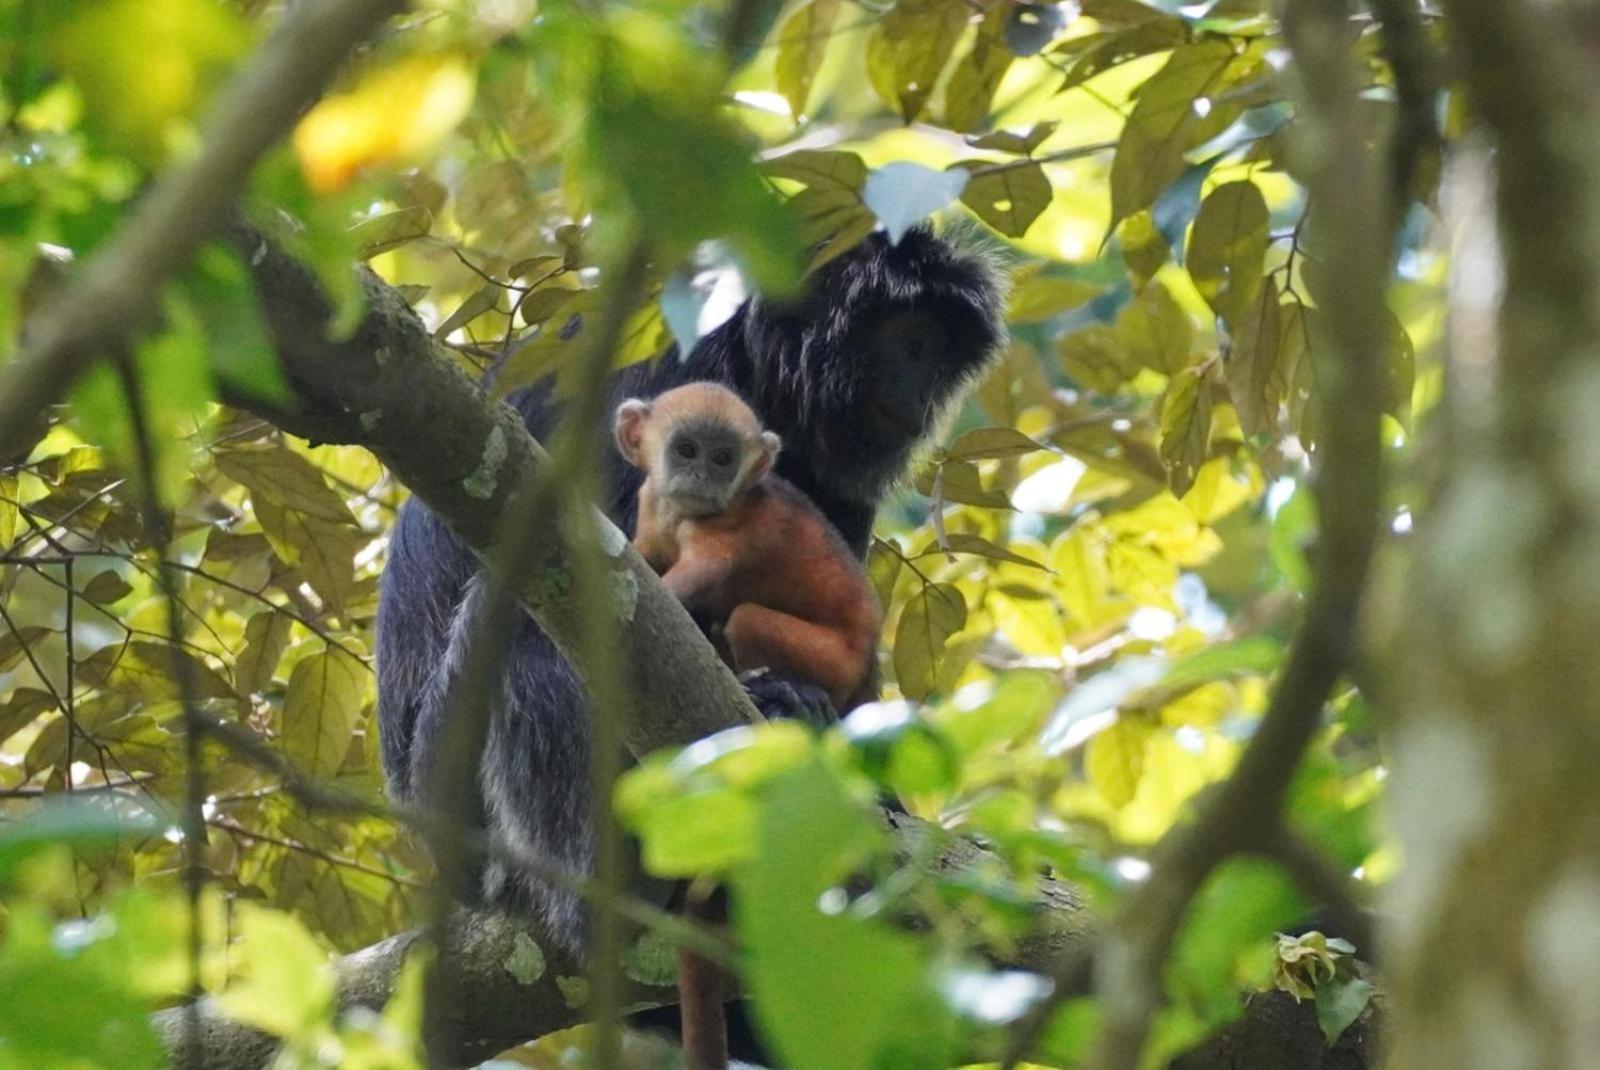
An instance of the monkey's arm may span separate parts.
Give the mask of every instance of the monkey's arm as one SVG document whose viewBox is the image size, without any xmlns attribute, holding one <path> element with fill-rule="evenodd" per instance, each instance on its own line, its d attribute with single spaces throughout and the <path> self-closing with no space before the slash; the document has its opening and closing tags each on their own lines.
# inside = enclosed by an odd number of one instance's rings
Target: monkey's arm
<svg viewBox="0 0 1600 1070">
<path fill-rule="evenodd" d="M 682 547 L 677 561 L 662 575 L 663 584 L 693 614 L 706 614 L 719 619 L 726 616 L 725 595 L 731 564 L 728 560 L 699 553 L 692 547 Z"/>
</svg>

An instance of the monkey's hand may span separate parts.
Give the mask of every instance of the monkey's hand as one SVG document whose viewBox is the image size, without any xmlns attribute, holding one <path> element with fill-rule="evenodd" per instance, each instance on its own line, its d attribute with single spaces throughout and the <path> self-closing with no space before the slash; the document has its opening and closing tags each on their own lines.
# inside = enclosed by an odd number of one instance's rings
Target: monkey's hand
<svg viewBox="0 0 1600 1070">
<path fill-rule="evenodd" d="M 742 672 L 739 677 L 752 701 L 764 716 L 770 719 L 795 719 L 818 728 L 830 727 L 838 722 L 839 717 L 826 691 L 816 686 L 798 681 L 779 671 L 763 668 Z"/>
</svg>

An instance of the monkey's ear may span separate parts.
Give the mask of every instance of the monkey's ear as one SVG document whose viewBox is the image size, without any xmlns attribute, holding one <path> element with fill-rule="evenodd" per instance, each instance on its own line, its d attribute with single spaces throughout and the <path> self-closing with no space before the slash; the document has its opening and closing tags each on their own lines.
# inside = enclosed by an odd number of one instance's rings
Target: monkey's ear
<svg viewBox="0 0 1600 1070">
<path fill-rule="evenodd" d="M 634 398 L 625 400 L 616 411 L 614 429 L 617 446 L 624 459 L 637 468 L 645 468 L 648 460 L 643 455 L 643 432 L 651 412 L 651 407 L 648 402 Z"/>
<path fill-rule="evenodd" d="M 749 482 L 754 483 L 766 475 L 774 465 L 781 447 L 781 438 L 773 431 L 762 431 L 760 438 L 760 452 L 752 469 Z"/>
</svg>

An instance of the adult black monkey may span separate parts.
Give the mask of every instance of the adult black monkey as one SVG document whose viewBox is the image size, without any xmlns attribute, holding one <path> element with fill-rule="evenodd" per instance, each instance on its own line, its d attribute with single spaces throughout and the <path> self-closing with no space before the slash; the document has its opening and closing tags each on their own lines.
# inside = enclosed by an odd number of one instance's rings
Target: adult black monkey
<svg viewBox="0 0 1600 1070">
<path fill-rule="evenodd" d="M 994 355 L 1003 337 L 1000 290 L 991 266 L 923 229 L 892 245 L 881 233 L 817 271 L 800 301 L 783 306 L 750 300 L 681 361 L 675 353 L 617 374 L 611 389 L 611 409 L 628 397 L 649 397 L 691 380 L 712 380 L 731 386 L 786 443 L 776 470 L 818 505 L 857 553 L 864 555 L 877 506 L 944 412 Z M 438 734 L 438 724 L 484 589 L 477 561 L 420 501 L 403 508 L 393 534 L 380 594 L 377 653 L 382 757 L 392 793 L 413 799 Z M 480 767 L 480 802 L 485 822 L 520 846 L 585 873 L 590 867 L 588 732 L 578 675 L 533 621 L 525 618 L 514 643 Z M 536 910 L 574 952 L 583 931 L 576 897 L 492 865 L 484 880 L 489 898 Z M 618 456 L 607 420 L 596 428 L 596 449 L 602 451 L 603 508 L 626 531 L 631 531 L 641 474 Z M 535 386 L 511 397 L 535 437 L 546 442 L 559 413 L 547 386 Z M 752 687 L 753 696 L 769 715 L 795 713 L 797 689 L 778 679 Z"/>
</svg>

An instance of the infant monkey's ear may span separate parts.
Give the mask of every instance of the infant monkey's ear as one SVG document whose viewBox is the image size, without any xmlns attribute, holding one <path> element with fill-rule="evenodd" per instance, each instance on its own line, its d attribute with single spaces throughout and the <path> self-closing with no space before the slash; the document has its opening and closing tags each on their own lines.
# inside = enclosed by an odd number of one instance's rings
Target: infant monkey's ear
<svg viewBox="0 0 1600 1070">
<path fill-rule="evenodd" d="M 614 434 L 618 448 L 625 460 L 635 467 L 644 468 L 647 459 L 643 456 L 645 431 L 651 412 L 651 404 L 639 398 L 631 398 L 622 402 L 616 412 L 614 423 Z"/>
</svg>

